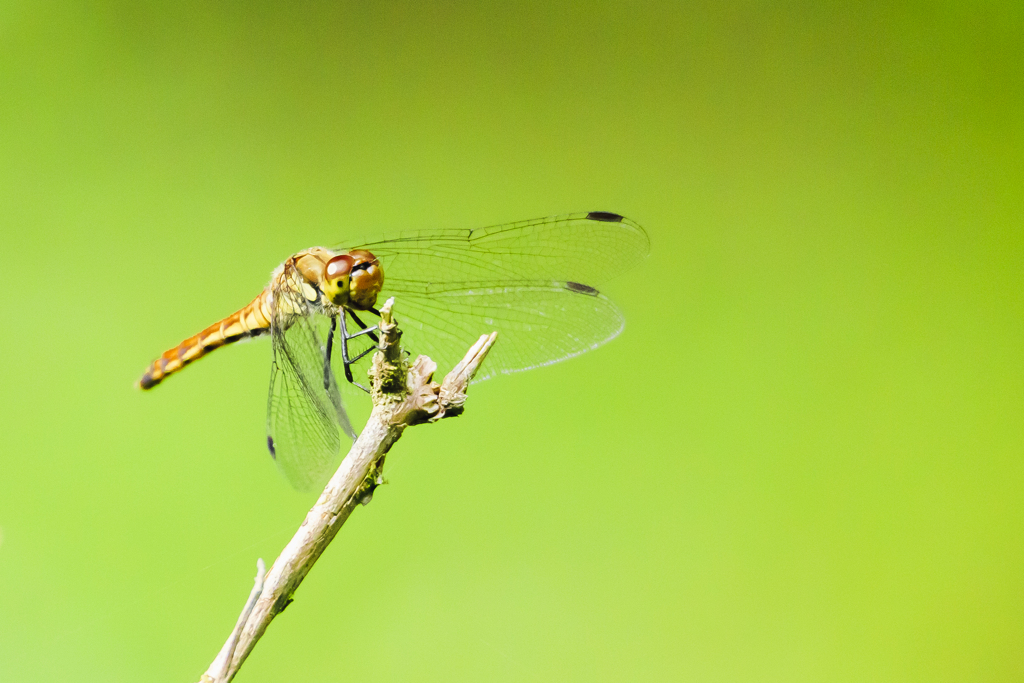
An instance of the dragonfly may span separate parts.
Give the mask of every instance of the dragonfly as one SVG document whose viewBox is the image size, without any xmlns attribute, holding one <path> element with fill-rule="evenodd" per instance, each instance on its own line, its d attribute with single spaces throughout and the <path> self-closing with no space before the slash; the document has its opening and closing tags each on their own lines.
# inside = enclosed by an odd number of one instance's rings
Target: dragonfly
<svg viewBox="0 0 1024 683">
<path fill-rule="evenodd" d="M 383 297 L 396 297 L 406 352 L 428 356 L 441 367 L 453 367 L 483 332 L 498 331 L 498 340 L 474 382 L 560 362 L 601 346 L 619 335 L 625 326 L 622 312 L 596 287 L 615 275 L 633 275 L 649 250 L 649 237 L 638 224 L 616 213 L 596 210 L 474 229 L 428 229 L 402 232 L 368 240 L 354 240 L 336 248 L 313 247 L 294 254 L 274 270 L 269 283 L 251 303 L 170 349 L 150 364 L 137 385 L 146 391 L 215 349 L 249 338 L 270 336 L 273 354 L 267 410 L 267 448 L 288 481 L 298 490 L 315 490 L 325 483 L 340 462 L 342 439 L 358 437 L 343 405 L 337 375 L 340 371 L 348 384 L 367 390 L 360 382 L 377 343 L 377 301 Z"/>
</svg>

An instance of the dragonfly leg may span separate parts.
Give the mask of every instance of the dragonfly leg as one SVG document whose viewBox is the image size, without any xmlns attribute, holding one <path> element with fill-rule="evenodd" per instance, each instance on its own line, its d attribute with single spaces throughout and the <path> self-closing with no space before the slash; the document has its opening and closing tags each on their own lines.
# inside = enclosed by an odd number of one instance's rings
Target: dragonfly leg
<svg viewBox="0 0 1024 683">
<path fill-rule="evenodd" d="M 346 380 L 353 385 L 369 393 L 370 389 L 355 381 L 352 374 L 350 366 L 365 354 L 365 351 L 354 359 L 350 359 L 348 353 L 348 340 L 359 335 L 365 331 L 351 335 L 347 334 L 347 326 L 343 313 L 340 317 L 340 323 L 339 336 L 341 344 L 342 358 Z"/>
<path fill-rule="evenodd" d="M 358 355 L 349 360 L 352 364 L 356 362 L 365 356 L 369 353 L 378 349 L 375 347 L 371 346 L 358 354 Z"/>
<path fill-rule="evenodd" d="M 332 316 L 330 331 L 327 338 L 323 372 L 323 384 L 325 390 L 329 390 L 331 374 L 331 364 L 332 348 L 335 331 L 337 327 L 337 316 Z"/>
<path fill-rule="evenodd" d="M 380 343 L 375 333 L 376 329 L 376 326 L 372 326 L 372 327 L 360 330 L 350 335 L 348 335 L 348 339 L 353 339 L 365 335 L 369 335 L 375 343 Z"/>
<path fill-rule="evenodd" d="M 347 343 L 348 339 L 346 322 L 343 314 L 340 318 L 340 325 L 339 336 L 341 344 L 342 358 L 346 380 L 351 383 L 355 383 L 350 368 L 350 362 L 348 358 L 348 347 Z"/>
<path fill-rule="evenodd" d="M 360 331 L 351 336 L 354 337 L 363 334 L 368 334 L 375 344 L 379 344 L 379 340 L 377 336 L 373 331 L 377 329 L 377 325 L 369 326 L 365 325 L 356 315 L 352 310 L 346 309 L 348 313 L 361 329 Z M 375 314 L 376 312 L 379 318 L 379 313 L 372 309 Z"/>
</svg>

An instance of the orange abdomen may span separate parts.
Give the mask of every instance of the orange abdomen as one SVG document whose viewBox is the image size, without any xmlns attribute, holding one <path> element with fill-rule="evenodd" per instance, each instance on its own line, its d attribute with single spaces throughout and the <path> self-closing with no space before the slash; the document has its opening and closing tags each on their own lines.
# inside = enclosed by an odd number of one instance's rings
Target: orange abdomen
<svg viewBox="0 0 1024 683">
<path fill-rule="evenodd" d="M 190 363 L 224 345 L 269 332 L 270 322 L 264 304 L 267 291 L 265 290 L 247 306 L 180 343 L 178 346 L 165 352 L 151 364 L 139 381 L 138 386 L 143 389 L 149 389 L 157 385 L 167 376 L 181 369 Z"/>
</svg>

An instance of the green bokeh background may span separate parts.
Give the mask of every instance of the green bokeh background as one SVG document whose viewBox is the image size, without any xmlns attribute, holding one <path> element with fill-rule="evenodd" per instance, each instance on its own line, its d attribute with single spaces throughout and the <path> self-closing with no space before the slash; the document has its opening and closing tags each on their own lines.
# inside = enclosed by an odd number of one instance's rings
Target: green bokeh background
<svg viewBox="0 0 1024 683">
<path fill-rule="evenodd" d="M 621 338 L 581 359 L 474 387 L 466 418 L 409 431 L 389 457 L 386 487 L 356 513 L 242 669 L 243 681 L 1024 681 L 1024 39 L 1024 5 L 925 3 L 866 8 L 856 3 L 569 3 L 491 4 L 89 3 L 4 1 L 0 14 L 0 681 L 195 681 L 221 646 L 251 585 L 256 557 L 274 559 L 315 497 L 292 492 L 267 458 L 262 436 L 270 346 L 258 341 L 219 352 L 148 394 L 132 386 L 152 357 L 252 299 L 279 261 L 298 249 L 383 230 L 478 226 L 580 210 L 617 210 L 648 228 L 652 258 L 607 287 L 630 320 Z"/>
</svg>

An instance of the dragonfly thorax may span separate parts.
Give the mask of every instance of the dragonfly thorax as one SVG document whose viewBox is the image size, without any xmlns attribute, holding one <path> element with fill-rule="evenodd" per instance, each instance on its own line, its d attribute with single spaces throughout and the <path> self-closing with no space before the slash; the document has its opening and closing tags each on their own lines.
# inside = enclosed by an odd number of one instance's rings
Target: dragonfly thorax
<svg viewBox="0 0 1024 683">
<path fill-rule="evenodd" d="M 336 256 L 326 263 L 321 289 L 332 303 L 338 306 L 345 306 L 359 310 L 368 310 L 373 308 L 383 285 L 384 276 L 382 268 L 377 259 L 371 252 L 364 250 L 354 250 L 345 254 Z"/>
</svg>

